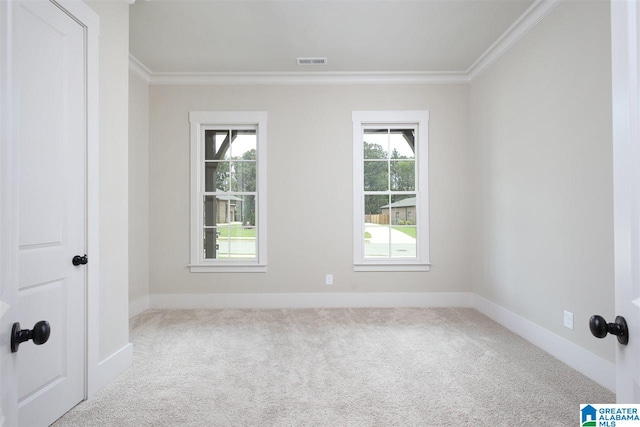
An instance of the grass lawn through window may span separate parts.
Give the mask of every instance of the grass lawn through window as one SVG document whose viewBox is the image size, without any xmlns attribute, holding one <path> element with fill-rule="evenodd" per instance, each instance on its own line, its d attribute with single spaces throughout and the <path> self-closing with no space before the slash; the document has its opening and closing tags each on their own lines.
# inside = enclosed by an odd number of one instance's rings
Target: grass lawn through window
<svg viewBox="0 0 640 427">
<path fill-rule="evenodd" d="M 392 226 L 393 229 L 397 230 L 406 234 L 411 237 L 416 238 L 416 233 L 417 227 L 413 226 Z"/>
<path fill-rule="evenodd" d="M 234 238 L 238 237 L 243 238 L 255 238 L 256 234 L 256 228 L 227 227 L 221 227 L 217 229 L 219 233 L 219 238 L 230 238 L 228 237 Z"/>
</svg>

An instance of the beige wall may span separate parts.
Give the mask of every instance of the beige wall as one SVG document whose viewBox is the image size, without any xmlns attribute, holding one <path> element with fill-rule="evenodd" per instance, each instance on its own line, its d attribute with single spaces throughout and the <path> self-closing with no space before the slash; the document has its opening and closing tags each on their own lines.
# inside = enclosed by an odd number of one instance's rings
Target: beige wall
<svg viewBox="0 0 640 427">
<path fill-rule="evenodd" d="M 129 297 L 129 301 L 144 301 L 149 295 L 149 263 L 148 248 L 149 240 L 148 225 L 149 211 L 148 207 L 149 201 L 148 193 L 149 189 L 149 167 L 148 163 L 149 155 L 149 84 L 134 73 L 130 71 L 129 76 L 129 170 Z"/>
<path fill-rule="evenodd" d="M 88 5 L 100 16 L 99 67 L 99 100 L 100 188 L 99 192 L 100 216 L 100 294 L 100 344 L 99 356 L 101 360 L 115 353 L 128 343 L 128 94 L 128 30 L 129 4 L 124 1 L 88 1 Z"/>
<path fill-rule="evenodd" d="M 469 240 L 471 229 L 470 151 L 468 131 L 468 85 L 369 85 L 303 86 L 150 86 L 149 205 L 149 250 L 150 290 L 152 294 L 177 293 L 382 292 L 471 291 L 471 251 Z M 189 129 L 188 114 L 190 110 L 260 110 L 268 112 L 268 272 L 240 274 L 189 273 Z M 351 114 L 353 110 L 406 110 L 430 110 L 430 213 L 432 270 L 428 272 L 385 273 L 353 272 L 352 129 Z M 334 274 L 334 286 L 323 285 L 326 273 Z"/>
<path fill-rule="evenodd" d="M 615 346 L 589 335 L 588 316 L 597 313 L 613 319 L 613 237 L 609 10 L 606 2 L 568 2 L 563 3 L 469 85 L 219 86 L 150 86 L 149 91 L 149 183 L 149 290 L 151 294 L 198 293 L 361 292 L 473 292 L 612 362 Z M 267 274 L 209 274 L 189 272 L 189 140 L 188 114 L 189 110 L 266 110 L 268 115 L 268 230 L 269 264 Z M 430 135 L 431 273 L 353 273 L 352 268 L 352 153 L 351 116 L 352 110 L 430 109 Z M 575 330 L 563 327 L 563 310 L 574 312 Z M 327 272 L 334 274 L 334 286 L 323 285 Z"/>
<path fill-rule="evenodd" d="M 475 171 L 473 182 L 476 241 L 474 253 L 473 286 L 476 293 L 566 339 L 610 361 L 614 361 L 614 346 L 609 340 L 597 340 L 589 334 L 588 321 L 591 314 L 601 314 L 609 319 L 614 317 L 612 149 L 609 6 L 608 2 L 563 2 L 495 64 L 471 84 L 470 101 L 471 130 Z M 565 309 L 574 313 L 575 330 L 563 328 L 563 313 Z"/>
</svg>

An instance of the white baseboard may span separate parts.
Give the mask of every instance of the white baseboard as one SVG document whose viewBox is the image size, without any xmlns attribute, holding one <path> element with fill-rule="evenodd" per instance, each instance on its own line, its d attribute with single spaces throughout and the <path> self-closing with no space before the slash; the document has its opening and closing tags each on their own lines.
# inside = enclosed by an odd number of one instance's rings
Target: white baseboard
<svg viewBox="0 0 640 427">
<path fill-rule="evenodd" d="M 150 295 L 150 308 L 161 309 L 233 308 L 237 309 L 244 308 L 328 308 L 383 307 L 473 307 L 473 294 L 468 292 L 438 293 L 425 292 L 421 293 L 276 293 L 254 294 L 154 294 Z"/>
<path fill-rule="evenodd" d="M 599 384 L 605 387 L 614 393 L 616 388 L 615 380 L 616 374 L 615 364 L 611 363 L 522 317 L 476 294 L 474 294 L 474 305 L 477 310 L 535 345 Z"/>
<path fill-rule="evenodd" d="M 150 299 L 148 295 L 147 296 L 133 300 L 129 301 L 129 317 L 130 319 L 135 316 L 149 309 L 150 307 Z"/>
<path fill-rule="evenodd" d="M 92 384 L 91 390 L 89 390 L 89 397 L 90 397 L 105 386 L 114 380 L 133 365 L 133 345 L 130 343 L 124 346 L 99 363 L 96 374 L 97 377 L 95 383 Z"/>
</svg>

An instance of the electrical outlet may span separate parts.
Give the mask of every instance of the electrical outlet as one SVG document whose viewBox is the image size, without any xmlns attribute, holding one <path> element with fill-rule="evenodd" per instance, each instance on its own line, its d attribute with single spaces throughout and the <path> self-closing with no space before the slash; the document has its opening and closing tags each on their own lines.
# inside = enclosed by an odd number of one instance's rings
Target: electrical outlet
<svg viewBox="0 0 640 427">
<path fill-rule="evenodd" d="M 572 330 L 573 330 L 573 313 L 565 310 L 564 313 L 564 326 Z"/>
<path fill-rule="evenodd" d="M 327 274 L 326 277 L 326 282 L 325 280 L 326 285 L 333 285 L 333 275 L 331 274 Z"/>
</svg>

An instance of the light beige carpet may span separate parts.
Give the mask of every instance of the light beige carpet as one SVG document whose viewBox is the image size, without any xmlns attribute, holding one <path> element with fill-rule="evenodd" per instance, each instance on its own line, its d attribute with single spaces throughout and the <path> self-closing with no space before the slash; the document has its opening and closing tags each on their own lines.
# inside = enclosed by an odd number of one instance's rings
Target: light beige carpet
<svg viewBox="0 0 640 427">
<path fill-rule="evenodd" d="M 573 426 L 579 422 L 579 403 L 614 403 L 613 394 L 473 309 L 398 309 L 219 310 L 150 310 L 134 318 L 131 325 L 131 338 L 134 345 L 134 366 L 90 400 L 79 405 L 57 422 L 56 426 L 346 426 Z"/>
</svg>

